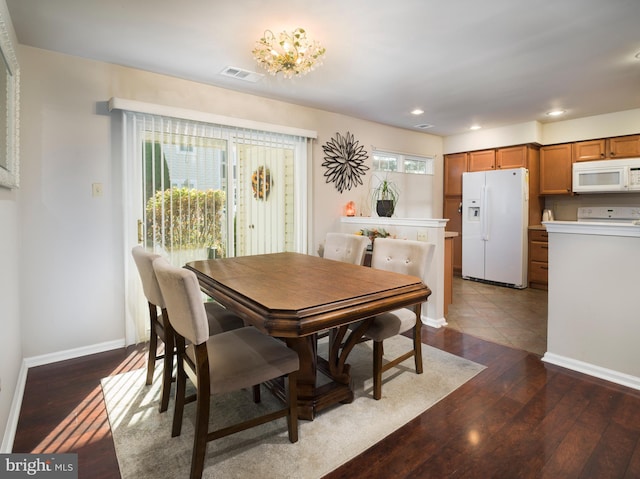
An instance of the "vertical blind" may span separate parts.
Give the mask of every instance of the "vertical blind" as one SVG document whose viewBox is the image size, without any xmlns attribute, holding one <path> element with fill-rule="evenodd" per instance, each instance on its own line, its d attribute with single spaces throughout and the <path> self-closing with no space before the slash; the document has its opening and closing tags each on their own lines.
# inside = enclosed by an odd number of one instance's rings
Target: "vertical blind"
<svg viewBox="0 0 640 479">
<path fill-rule="evenodd" d="M 124 170 L 123 183 L 125 210 L 125 240 L 127 252 L 140 240 L 148 250 L 161 254 L 177 266 L 199 259 L 288 251 L 306 252 L 307 234 L 307 180 L 310 137 L 204 122 L 148 113 L 122 110 L 122 134 Z M 147 339 L 147 311 L 137 273 L 128 260 L 129 266 L 125 267 L 127 304 L 127 344 Z"/>
</svg>

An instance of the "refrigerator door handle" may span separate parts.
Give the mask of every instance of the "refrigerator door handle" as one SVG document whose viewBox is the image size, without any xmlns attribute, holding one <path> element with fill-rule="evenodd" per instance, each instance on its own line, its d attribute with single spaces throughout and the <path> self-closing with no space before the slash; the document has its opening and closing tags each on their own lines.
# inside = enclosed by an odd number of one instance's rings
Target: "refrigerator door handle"
<svg viewBox="0 0 640 479">
<path fill-rule="evenodd" d="M 481 237 L 483 241 L 489 241 L 489 221 L 488 204 L 489 194 L 487 186 L 483 184 L 481 192 L 481 203 L 480 207 L 481 211 Z"/>
</svg>

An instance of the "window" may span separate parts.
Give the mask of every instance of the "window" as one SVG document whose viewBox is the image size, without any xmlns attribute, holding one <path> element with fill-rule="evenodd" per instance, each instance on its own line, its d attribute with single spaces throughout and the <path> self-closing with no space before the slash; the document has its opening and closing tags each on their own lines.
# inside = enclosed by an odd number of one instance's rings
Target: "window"
<svg viewBox="0 0 640 479">
<path fill-rule="evenodd" d="M 395 172 L 411 174 L 428 175 L 433 175 L 433 157 L 425 157 L 389 152 L 378 150 L 373 150 L 373 170 L 384 172 Z"/>
<path fill-rule="evenodd" d="M 252 129 L 123 109 L 122 126 L 123 195 L 127 206 L 125 216 L 125 243 L 128 250 L 137 242 L 160 254 L 176 266 L 200 259 L 286 251 L 307 252 L 307 236 L 307 159 L 311 149 L 309 136 Z M 136 274 L 130 274 L 131 255 L 126 256 L 126 329 L 127 343 L 132 344 L 147 337 L 148 309 Z"/>
</svg>

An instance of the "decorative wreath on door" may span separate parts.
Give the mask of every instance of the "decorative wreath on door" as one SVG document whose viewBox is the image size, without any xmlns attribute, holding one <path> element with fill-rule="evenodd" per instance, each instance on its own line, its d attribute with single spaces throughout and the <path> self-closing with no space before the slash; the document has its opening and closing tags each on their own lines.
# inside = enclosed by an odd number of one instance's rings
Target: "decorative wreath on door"
<svg viewBox="0 0 640 479">
<path fill-rule="evenodd" d="M 251 174 L 251 182 L 253 197 L 258 200 L 266 200 L 270 192 L 272 182 L 271 181 L 270 170 L 264 166 L 260 166 Z"/>
</svg>

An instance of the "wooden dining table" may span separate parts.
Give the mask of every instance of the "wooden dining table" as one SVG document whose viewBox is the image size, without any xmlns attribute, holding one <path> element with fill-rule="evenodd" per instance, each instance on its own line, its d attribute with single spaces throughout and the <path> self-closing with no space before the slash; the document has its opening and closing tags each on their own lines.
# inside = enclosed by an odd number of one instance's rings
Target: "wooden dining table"
<svg viewBox="0 0 640 479">
<path fill-rule="evenodd" d="M 318 411 L 337 403 L 349 403 L 355 398 L 347 358 L 354 345 L 360 341 L 373 317 L 381 313 L 403 307 L 415 307 L 419 315 L 421 305 L 432 293 L 420 278 L 321 258 L 305 254 L 287 252 L 189 262 L 184 267 L 195 272 L 203 292 L 239 315 L 248 323 L 275 337 L 281 338 L 299 355 L 300 369 L 298 380 L 299 418 L 312 420 Z M 328 358 L 318 357 L 318 334 L 329 330 Z M 284 386 L 274 388 L 275 393 L 284 398 Z M 349 329 L 349 324 L 359 322 L 359 326 Z M 325 376 L 324 381 L 319 381 L 319 372 Z"/>
</svg>

